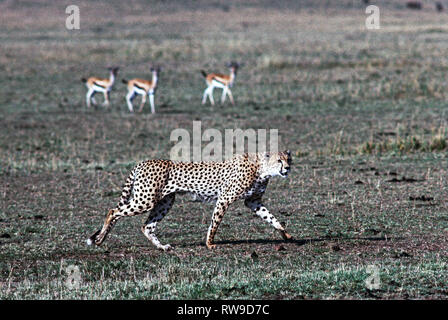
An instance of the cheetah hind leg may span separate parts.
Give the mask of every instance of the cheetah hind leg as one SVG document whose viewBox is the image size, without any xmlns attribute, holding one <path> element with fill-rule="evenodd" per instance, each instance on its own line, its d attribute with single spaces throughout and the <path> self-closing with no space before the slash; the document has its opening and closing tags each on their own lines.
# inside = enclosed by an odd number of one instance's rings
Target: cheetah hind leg
<svg viewBox="0 0 448 320">
<path fill-rule="evenodd" d="M 154 206 L 153 202 L 148 200 L 149 204 L 142 206 L 135 200 L 132 200 L 126 203 L 120 201 L 120 204 L 114 209 L 109 210 L 105 220 L 102 228 L 96 232 L 89 238 L 87 240 L 87 244 L 90 245 L 95 244 L 99 246 L 103 243 L 109 233 L 115 224 L 120 218 L 128 216 L 133 216 L 141 214 L 145 212 L 151 211 Z"/>
<path fill-rule="evenodd" d="M 90 245 L 94 244 L 98 245 L 98 246 L 102 244 L 117 220 L 123 216 L 117 209 L 113 209 L 108 211 L 103 227 L 97 231 L 91 236 L 87 239 L 87 244 Z"/>
<path fill-rule="evenodd" d="M 158 239 L 155 233 L 157 223 L 162 220 L 167 213 L 171 208 L 173 204 L 175 199 L 175 193 L 168 195 L 158 202 L 154 208 L 150 212 L 148 218 L 144 224 L 141 229 L 144 235 L 159 249 L 164 251 L 168 251 L 174 248 L 169 244 L 162 245 Z"/>
</svg>

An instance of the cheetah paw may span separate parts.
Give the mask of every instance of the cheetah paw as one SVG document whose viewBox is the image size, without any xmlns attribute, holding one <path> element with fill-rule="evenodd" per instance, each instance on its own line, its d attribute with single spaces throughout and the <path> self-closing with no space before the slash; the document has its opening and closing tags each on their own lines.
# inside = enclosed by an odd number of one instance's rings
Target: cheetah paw
<svg viewBox="0 0 448 320">
<path fill-rule="evenodd" d="M 281 234 L 282 236 L 285 241 L 292 240 L 292 236 L 285 231 L 282 231 Z"/>
<path fill-rule="evenodd" d="M 168 244 L 164 245 L 163 245 L 158 248 L 164 251 L 169 251 L 173 250 L 173 247 L 171 245 Z"/>
</svg>

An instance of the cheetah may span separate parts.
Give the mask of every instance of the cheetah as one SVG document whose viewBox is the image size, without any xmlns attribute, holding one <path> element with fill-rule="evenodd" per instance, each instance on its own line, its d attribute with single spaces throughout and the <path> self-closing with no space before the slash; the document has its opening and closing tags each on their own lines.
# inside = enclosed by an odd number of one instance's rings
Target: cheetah
<svg viewBox="0 0 448 320">
<path fill-rule="evenodd" d="M 140 163 L 133 168 L 125 184 L 118 205 L 107 213 L 103 227 L 92 235 L 87 241 L 88 245 L 94 244 L 101 245 L 118 219 L 125 217 L 148 213 L 148 217 L 141 229 L 144 235 L 159 249 L 166 251 L 173 248 L 168 244 L 162 245 L 155 234 L 157 223 L 161 221 L 173 205 L 176 193 L 187 193 L 204 202 L 216 202 L 206 239 L 206 246 L 210 249 L 215 248 L 214 238 L 218 228 L 229 205 L 239 199 L 244 199 L 245 205 L 257 215 L 267 222 L 280 232 L 284 240 L 290 240 L 292 237 L 264 205 L 261 199 L 267 187 L 270 178 L 274 176 L 286 177 L 290 171 L 291 161 L 291 154 L 289 150 L 282 152 L 245 153 L 222 162 L 181 162 L 166 160 L 149 160 Z"/>
</svg>

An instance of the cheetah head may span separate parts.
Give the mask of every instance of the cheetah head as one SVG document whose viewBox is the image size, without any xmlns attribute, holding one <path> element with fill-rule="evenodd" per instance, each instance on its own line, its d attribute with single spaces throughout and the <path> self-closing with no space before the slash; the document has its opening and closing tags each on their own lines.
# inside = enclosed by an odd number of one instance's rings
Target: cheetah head
<svg viewBox="0 0 448 320">
<path fill-rule="evenodd" d="M 261 170 L 261 174 L 262 178 L 275 176 L 287 177 L 289 172 L 292 159 L 291 156 L 291 152 L 289 150 L 281 152 L 268 152 L 264 153 L 262 157 Z"/>
</svg>

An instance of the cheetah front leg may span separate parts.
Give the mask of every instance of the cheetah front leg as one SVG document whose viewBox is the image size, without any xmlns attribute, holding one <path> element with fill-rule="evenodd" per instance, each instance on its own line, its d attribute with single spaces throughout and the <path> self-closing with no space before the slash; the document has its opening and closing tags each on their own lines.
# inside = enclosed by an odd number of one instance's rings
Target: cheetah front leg
<svg viewBox="0 0 448 320">
<path fill-rule="evenodd" d="M 171 245 L 167 244 L 166 245 L 162 245 L 155 234 L 156 227 L 157 223 L 163 219 L 163 218 L 171 208 L 174 202 L 175 198 L 175 194 L 174 193 L 164 197 L 163 199 L 159 201 L 155 207 L 150 211 L 150 215 L 141 229 L 143 233 L 157 248 L 162 250 L 167 251 L 172 249 Z"/>
<path fill-rule="evenodd" d="M 256 197 L 258 198 L 250 198 L 245 200 L 245 205 L 253 211 L 254 213 L 265 221 L 272 225 L 274 228 L 280 232 L 284 240 L 288 240 L 292 239 L 292 237 L 289 233 L 288 234 L 284 228 L 262 203 L 260 198 Z"/>
<path fill-rule="evenodd" d="M 206 245 L 208 249 L 212 249 L 216 247 L 216 246 L 217 245 L 213 244 L 215 235 L 224 215 L 227 210 L 229 206 L 234 200 L 235 199 L 225 199 L 225 200 L 221 198 L 217 200 L 214 210 L 212 218 L 212 221 L 209 227 L 206 240 Z"/>
</svg>

